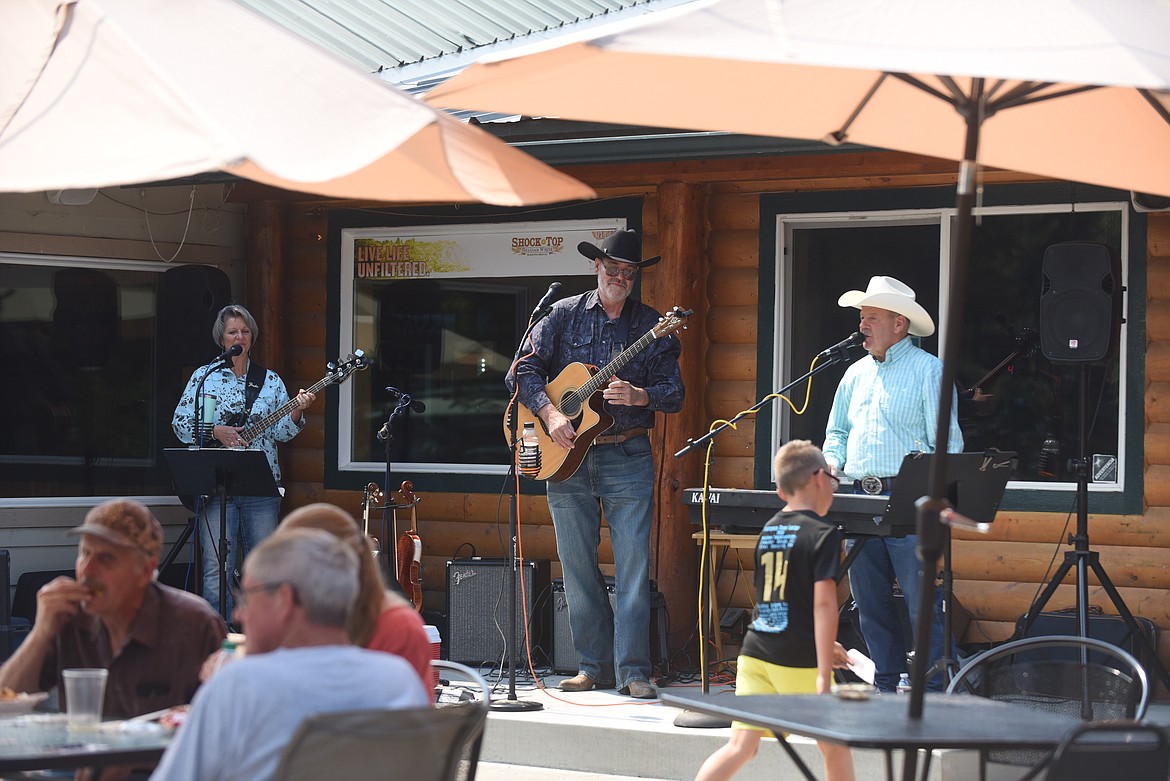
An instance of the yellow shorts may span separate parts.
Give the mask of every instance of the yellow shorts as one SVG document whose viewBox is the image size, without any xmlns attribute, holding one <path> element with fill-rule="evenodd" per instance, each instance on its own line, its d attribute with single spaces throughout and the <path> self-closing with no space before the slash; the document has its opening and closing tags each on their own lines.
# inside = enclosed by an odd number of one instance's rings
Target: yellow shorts
<svg viewBox="0 0 1170 781">
<path fill-rule="evenodd" d="M 766 694 L 803 694 L 816 693 L 817 668 L 796 668 L 777 665 L 751 657 L 740 655 L 737 661 L 736 686 L 736 696 L 748 696 Z M 747 729 L 768 733 L 772 732 L 762 727 L 733 720 L 732 729 Z"/>
</svg>

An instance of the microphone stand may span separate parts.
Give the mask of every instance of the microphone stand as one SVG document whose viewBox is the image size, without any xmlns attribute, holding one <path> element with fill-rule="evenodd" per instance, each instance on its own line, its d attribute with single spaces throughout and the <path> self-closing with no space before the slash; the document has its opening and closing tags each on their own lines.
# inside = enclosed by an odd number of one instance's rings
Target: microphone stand
<svg viewBox="0 0 1170 781">
<path fill-rule="evenodd" d="M 227 513 L 226 509 L 227 493 L 225 488 L 220 495 L 220 519 L 219 544 L 216 553 L 218 557 L 219 601 L 219 611 L 224 620 L 230 622 L 230 616 L 226 616 L 227 594 L 227 575 L 226 571 L 227 549 Z M 204 390 L 205 381 L 213 371 L 228 365 L 222 358 L 210 364 L 197 385 L 195 396 L 196 403 L 195 428 L 193 435 L 194 449 L 201 449 L 205 441 L 204 403 L 206 399 Z M 196 498 L 196 524 L 198 524 L 198 509 L 201 503 L 200 498 Z"/>
<path fill-rule="evenodd" d="M 751 407 L 697 439 L 688 439 L 688 444 L 674 455 L 678 458 L 707 443 L 741 419 L 756 412 L 775 396 L 782 395 L 792 388 L 804 382 L 830 366 L 851 361 L 848 351 L 853 345 L 841 343 L 825 351 L 827 359 L 823 363 L 818 362 L 812 369 L 786 385 L 761 399 Z M 702 610 L 704 605 L 709 607 L 709 596 L 703 593 L 709 584 L 709 556 L 701 556 L 699 578 L 699 603 Z M 708 694 L 710 686 L 706 643 L 700 643 L 700 659 L 702 694 Z M 675 726 L 706 726 L 694 723 L 702 717 L 683 719 L 691 723 L 681 723 L 678 721 L 692 712 L 685 711 L 676 719 Z M 703 523 L 703 551 L 708 551 L 710 543 L 710 531 L 707 523 Z M 705 507 L 708 499 L 708 486 L 704 483 L 702 501 Z M 718 617 L 707 616 L 714 619 L 710 628 L 714 631 L 718 631 Z"/>
<path fill-rule="evenodd" d="M 528 325 L 519 342 L 517 351 L 509 372 L 514 386 L 507 410 L 509 433 L 510 466 L 506 478 L 512 487 L 509 499 L 509 553 L 508 570 L 509 610 L 508 633 L 506 641 L 509 665 L 509 687 L 507 699 L 492 699 L 489 706 L 492 710 L 516 712 L 542 710 L 544 705 L 537 701 L 516 699 L 516 598 L 518 574 L 518 509 L 519 479 L 517 473 L 518 423 L 518 394 L 514 369 L 525 344 L 537 323 L 550 313 L 551 306 L 538 305 L 530 318 Z"/>
<path fill-rule="evenodd" d="M 391 444 L 393 440 L 392 428 L 395 420 L 403 416 L 409 411 L 412 400 L 411 395 L 403 394 L 398 397 L 398 402 L 386 421 L 377 433 L 378 439 L 384 442 L 384 497 L 382 507 L 381 538 L 383 575 L 388 579 L 387 585 L 400 594 L 407 596 L 400 583 L 397 568 L 397 540 L 389 536 L 388 514 L 400 509 L 407 509 L 412 505 L 400 505 L 392 503 L 391 470 Z M 393 567 L 386 559 L 387 555 L 393 557 Z"/>
</svg>

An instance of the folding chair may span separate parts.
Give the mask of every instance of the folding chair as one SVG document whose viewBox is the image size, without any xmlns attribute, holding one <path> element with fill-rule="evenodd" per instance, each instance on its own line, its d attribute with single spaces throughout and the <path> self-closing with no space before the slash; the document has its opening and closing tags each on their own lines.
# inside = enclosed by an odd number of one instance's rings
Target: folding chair
<svg viewBox="0 0 1170 781">
<path fill-rule="evenodd" d="M 966 694 L 1004 701 L 1035 709 L 1065 714 L 1088 722 L 1124 719 L 1141 719 L 1145 714 L 1149 696 L 1147 675 L 1138 660 L 1123 649 L 1096 639 L 1076 636 L 1039 636 L 1009 642 L 974 656 L 963 665 L 948 686 L 948 693 Z M 1037 767 L 1048 758 L 1049 752 L 1034 750 L 980 750 L 980 779 L 986 779 L 986 761 Z"/>
<path fill-rule="evenodd" d="M 1127 720 L 1110 722 L 1091 722 L 1080 726 L 1067 736 L 1057 749 L 1050 763 L 1046 777 L 1050 781 L 1097 781 L 1110 778 L 1123 778 L 1127 781 L 1165 781 L 1170 775 L 1170 744 L 1162 728 Z"/>
<path fill-rule="evenodd" d="M 437 660 L 431 663 L 445 677 L 454 673 L 475 686 L 479 695 L 475 700 L 424 708 L 397 710 L 378 709 L 328 713 L 309 717 L 301 725 L 283 754 L 275 776 L 275 781 L 316 781 L 336 777 L 347 781 L 383 781 L 390 778 L 407 778 L 413 781 L 474 781 L 483 731 L 489 708 L 490 691 L 484 679 L 473 669 L 457 663 Z"/>
</svg>

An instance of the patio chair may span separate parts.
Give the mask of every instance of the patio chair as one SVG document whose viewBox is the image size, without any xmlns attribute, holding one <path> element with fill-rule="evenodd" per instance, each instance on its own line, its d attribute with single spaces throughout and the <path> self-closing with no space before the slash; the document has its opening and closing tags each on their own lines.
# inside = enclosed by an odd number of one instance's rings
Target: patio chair
<svg viewBox="0 0 1170 781">
<path fill-rule="evenodd" d="M 1050 763 L 1046 777 L 1047 781 L 1098 781 L 1109 778 L 1124 778 L 1128 781 L 1165 781 L 1170 773 L 1170 743 L 1162 727 L 1126 720 L 1111 722 L 1093 722 L 1082 725 L 1069 734 L 1057 749 Z"/>
<path fill-rule="evenodd" d="M 424 708 L 397 710 L 375 709 L 321 714 L 307 718 L 301 725 L 285 750 L 274 778 L 278 781 L 317 781 L 334 777 L 351 781 L 384 781 L 391 778 L 402 778 L 414 781 L 474 781 L 483 732 L 489 707 L 490 690 L 482 677 L 474 670 L 458 663 L 436 660 L 431 663 L 444 678 L 457 676 L 473 685 L 479 695 L 473 700 Z"/>
<path fill-rule="evenodd" d="M 1147 675 L 1138 660 L 1125 650 L 1097 639 L 1074 636 L 1038 636 L 1009 642 L 976 655 L 962 666 L 948 686 L 947 693 L 973 695 L 1012 703 L 1030 708 L 1064 714 L 1087 722 L 1142 718 L 1146 711 L 1149 696 Z M 980 779 L 986 779 L 986 761 L 1037 767 L 1052 753 L 1040 750 L 991 750 L 980 751 Z"/>
</svg>

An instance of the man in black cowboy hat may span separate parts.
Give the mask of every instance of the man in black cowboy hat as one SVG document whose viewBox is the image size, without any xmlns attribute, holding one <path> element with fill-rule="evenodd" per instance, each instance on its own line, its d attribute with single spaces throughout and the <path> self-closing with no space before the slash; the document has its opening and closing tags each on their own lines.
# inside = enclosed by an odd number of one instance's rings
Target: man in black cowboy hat
<svg viewBox="0 0 1170 781">
<path fill-rule="evenodd" d="M 624 366 L 600 393 L 615 424 L 590 442 L 578 442 L 573 422 L 552 404 L 545 390 L 546 383 L 575 361 L 602 367 L 654 327 L 662 317 L 657 311 L 630 297 L 641 268 L 657 264 L 659 256 L 641 260 L 641 243 L 636 231 L 618 229 L 598 247 L 583 241 L 577 249 L 592 262 L 598 285 L 597 290 L 558 301 L 533 333 L 534 351 L 517 364 L 515 375 L 521 403 L 540 417 L 556 446 L 590 448 L 575 473 L 564 481 L 547 483 L 548 499 L 556 535 L 575 650 L 580 657 L 579 674 L 562 682 L 561 690 L 574 691 L 616 687 L 631 698 L 654 699 L 649 654 L 649 548 L 655 477 L 648 434 L 657 412 L 679 412 L 685 394 L 677 362 L 681 344 L 673 335 L 655 339 Z M 612 611 L 597 557 L 602 511 L 611 534 L 615 569 L 615 607 Z"/>
</svg>

